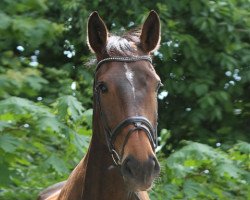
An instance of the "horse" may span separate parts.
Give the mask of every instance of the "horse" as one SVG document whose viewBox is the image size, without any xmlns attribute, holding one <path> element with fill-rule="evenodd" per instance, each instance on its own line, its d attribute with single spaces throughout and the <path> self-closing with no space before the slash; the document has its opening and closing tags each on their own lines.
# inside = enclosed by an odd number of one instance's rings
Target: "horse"
<svg viewBox="0 0 250 200">
<path fill-rule="evenodd" d="M 154 179 L 159 176 L 160 168 L 159 163 L 156 157 L 155 150 L 157 146 L 157 127 L 158 115 L 157 92 L 161 85 L 161 81 L 152 64 L 152 53 L 159 48 L 160 38 L 160 20 L 158 14 L 152 10 L 149 14 L 141 28 L 132 30 L 120 36 L 110 34 L 104 22 L 96 11 L 89 16 L 87 28 L 87 39 L 89 48 L 96 56 L 97 64 L 94 77 L 93 96 L 93 133 L 89 148 L 85 156 L 76 167 L 66 181 L 54 185 L 43 191 L 37 199 L 41 200 L 149 200 L 149 196 L 147 192 L 152 187 Z"/>
</svg>

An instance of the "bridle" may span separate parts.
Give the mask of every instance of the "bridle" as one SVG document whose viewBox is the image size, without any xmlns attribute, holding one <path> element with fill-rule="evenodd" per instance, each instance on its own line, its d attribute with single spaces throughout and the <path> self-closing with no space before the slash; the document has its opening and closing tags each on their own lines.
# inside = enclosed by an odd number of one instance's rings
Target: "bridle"
<svg viewBox="0 0 250 200">
<path fill-rule="evenodd" d="M 96 68 L 95 72 L 94 87 L 94 93 L 96 100 L 97 105 L 100 113 L 101 122 L 103 127 L 105 131 L 105 137 L 108 148 L 113 160 L 115 164 L 115 165 L 120 166 L 124 151 L 125 146 L 130 136 L 136 131 L 141 130 L 145 132 L 149 140 L 153 150 L 155 151 L 155 150 L 157 146 L 157 123 L 155 127 L 153 127 L 150 121 L 146 118 L 142 116 L 135 116 L 129 117 L 120 122 L 114 129 L 110 129 L 109 124 L 108 126 L 107 119 L 105 113 L 104 113 L 101 105 L 100 88 L 98 87 L 97 80 L 97 73 L 98 71 L 104 63 L 111 62 L 133 62 L 140 61 L 144 60 L 149 62 L 152 63 L 152 60 L 150 56 L 138 56 L 134 57 L 110 57 L 99 61 Z M 129 130 L 124 142 L 121 155 L 118 154 L 114 147 L 114 144 L 118 135 L 126 126 L 131 125 L 134 127 Z"/>
</svg>

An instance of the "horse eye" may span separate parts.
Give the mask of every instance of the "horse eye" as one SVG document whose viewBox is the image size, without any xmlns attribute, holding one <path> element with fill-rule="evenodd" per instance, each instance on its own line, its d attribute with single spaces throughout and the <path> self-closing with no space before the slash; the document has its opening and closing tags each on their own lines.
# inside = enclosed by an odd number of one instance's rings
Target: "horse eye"
<svg viewBox="0 0 250 200">
<path fill-rule="evenodd" d="M 104 83 L 99 83 L 98 86 L 99 90 L 103 93 L 107 92 L 108 90 L 108 88 L 106 84 Z"/>
</svg>

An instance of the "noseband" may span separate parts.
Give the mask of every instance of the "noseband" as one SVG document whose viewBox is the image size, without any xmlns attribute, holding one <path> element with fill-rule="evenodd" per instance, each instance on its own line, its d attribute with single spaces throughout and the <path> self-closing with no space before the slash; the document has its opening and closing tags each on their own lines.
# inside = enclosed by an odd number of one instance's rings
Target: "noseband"
<svg viewBox="0 0 250 200">
<path fill-rule="evenodd" d="M 121 161 L 124 151 L 125 146 L 128 140 L 132 133 L 136 131 L 141 130 L 145 132 L 149 140 L 153 150 L 157 147 L 157 124 L 154 128 L 148 119 L 142 116 L 133 116 L 125 119 L 118 124 L 115 128 L 111 130 L 107 122 L 107 120 L 106 116 L 103 111 L 101 104 L 100 91 L 96 84 L 96 76 L 97 72 L 104 63 L 111 62 L 134 62 L 144 60 L 149 62 L 152 63 L 152 60 L 150 56 L 139 56 L 137 57 L 112 57 L 104 59 L 98 62 L 95 73 L 94 88 L 94 94 L 96 98 L 96 102 L 99 109 L 102 124 L 105 131 L 105 136 L 107 145 L 114 162 L 117 166 L 121 166 Z M 114 146 L 115 141 L 118 135 L 125 127 L 130 126 L 128 125 L 132 125 L 134 127 L 129 130 L 127 135 L 124 141 L 122 149 L 121 158 L 115 149 Z"/>
</svg>

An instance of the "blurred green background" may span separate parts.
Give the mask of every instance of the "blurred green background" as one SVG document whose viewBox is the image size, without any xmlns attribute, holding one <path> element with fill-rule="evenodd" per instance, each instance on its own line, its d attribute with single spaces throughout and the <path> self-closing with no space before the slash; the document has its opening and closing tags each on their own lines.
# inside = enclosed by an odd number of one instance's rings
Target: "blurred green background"
<svg viewBox="0 0 250 200">
<path fill-rule="evenodd" d="M 85 64 L 93 57 L 86 44 L 86 25 L 89 14 L 97 9 L 111 31 L 119 33 L 142 24 L 152 8 L 159 13 L 162 24 L 162 40 L 160 50 L 155 52 L 154 63 L 164 85 L 159 94 L 159 129 L 160 145 L 158 149 L 158 156 L 162 166 L 161 175 L 151 192 L 151 200 L 173 200 L 178 199 L 203 200 L 246 200 L 250 198 L 250 92 L 250 0 L 183 0 L 179 1 L 173 0 L 152 1 L 132 0 L 109 1 L 99 0 L 0 0 L 0 200 L 27 200 L 36 199 L 38 193 L 45 187 L 67 178 L 70 172 L 86 152 L 91 135 L 93 67 L 88 69 Z"/>
</svg>

